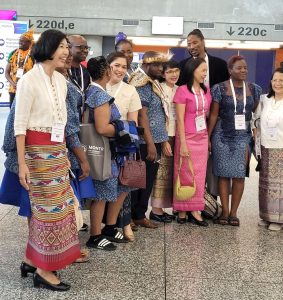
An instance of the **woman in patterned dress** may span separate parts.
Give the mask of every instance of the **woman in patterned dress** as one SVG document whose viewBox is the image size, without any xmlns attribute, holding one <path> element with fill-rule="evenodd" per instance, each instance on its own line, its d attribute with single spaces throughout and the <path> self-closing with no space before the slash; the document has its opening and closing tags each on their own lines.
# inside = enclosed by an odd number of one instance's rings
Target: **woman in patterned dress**
<svg viewBox="0 0 283 300">
<path fill-rule="evenodd" d="M 58 67 L 63 67 L 68 56 L 69 52 L 66 35 L 56 30 L 46 30 L 34 46 L 33 55 L 37 62 L 33 69 L 23 76 L 18 85 L 14 127 L 17 145 L 20 184 L 29 192 L 32 211 L 29 228 L 29 233 L 25 263 L 37 268 L 33 278 L 35 287 L 44 287 L 52 290 L 65 291 L 70 289 L 70 285 L 60 281 L 54 271 L 64 268 L 80 257 L 80 250 L 74 208 L 74 199 L 70 184 L 68 173 L 68 162 L 64 137 L 64 131 L 67 119 L 67 114 L 65 101 L 67 90 L 66 81 L 63 75 L 54 70 Z"/>
<path fill-rule="evenodd" d="M 222 225 L 240 226 L 240 222 L 237 216 L 237 211 L 243 194 L 245 177 L 248 176 L 251 151 L 253 141 L 250 124 L 252 113 L 256 108 L 258 104 L 261 92 L 261 88 L 255 84 L 246 82 L 247 74 L 248 71 L 246 62 L 243 56 L 232 56 L 228 62 L 228 69 L 230 73 L 230 80 L 215 85 L 212 89 L 213 102 L 210 115 L 209 124 L 209 136 L 213 162 L 213 171 L 214 175 L 219 177 L 219 193 L 223 209 L 222 214 L 215 222 Z M 229 209 L 229 193 L 231 180 L 232 182 L 232 188 L 231 209 Z"/>
</svg>

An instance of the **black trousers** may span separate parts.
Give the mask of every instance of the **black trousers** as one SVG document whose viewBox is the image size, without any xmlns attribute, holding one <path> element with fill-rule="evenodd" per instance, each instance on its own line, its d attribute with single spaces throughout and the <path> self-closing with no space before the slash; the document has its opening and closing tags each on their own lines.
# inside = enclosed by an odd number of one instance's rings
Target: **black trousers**
<svg viewBox="0 0 283 300">
<path fill-rule="evenodd" d="M 132 219 L 136 220 L 140 220 L 144 218 L 148 207 L 148 203 L 152 190 L 153 186 L 159 167 L 159 163 L 146 160 L 147 152 L 147 144 L 141 144 L 140 147 L 141 156 L 142 160 L 146 162 L 146 189 L 141 189 L 131 192 L 131 199 L 132 215 Z M 161 143 L 156 143 L 155 146 L 156 147 L 159 158 L 161 154 Z"/>
</svg>

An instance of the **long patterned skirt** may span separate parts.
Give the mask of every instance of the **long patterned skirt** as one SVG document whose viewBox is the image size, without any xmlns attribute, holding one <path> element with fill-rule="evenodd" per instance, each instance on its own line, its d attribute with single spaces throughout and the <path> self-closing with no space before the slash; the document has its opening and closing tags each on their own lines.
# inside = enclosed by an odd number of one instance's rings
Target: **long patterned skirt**
<svg viewBox="0 0 283 300">
<path fill-rule="evenodd" d="M 151 206 L 158 208 L 171 208 L 173 199 L 173 165 L 174 161 L 173 157 L 169 157 L 161 154 L 161 158 L 158 171 L 156 177 L 151 195 Z M 174 149 L 174 139 L 172 136 L 169 140 L 171 146 L 173 152 Z"/>
<path fill-rule="evenodd" d="M 270 222 L 279 223 L 283 224 L 283 149 L 269 149 L 261 146 L 261 152 L 262 156 L 261 161 L 261 170 L 259 176 L 259 204 L 260 218 L 266 221 Z"/>
<path fill-rule="evenodd" d="M 196 186 L 196 190 L 195 195 L 191 198 L 187 200 L 183 201 L 179 201 L 173 198 L 173 206 L 174 210 L 181 211 L 202 211 L 204 208 L 204 194 L 206 171 L 208 155 L 208 136 L 206 132 L 204 133 L 199 133 L 191 134 L 189 133 L 185 135 L 187 147 L 191 153 L 191 157 L 193 164 Z M 183 186 L 187 185 L 191 185 L 192 181 L 192 175 L 188 170 L 187 164 L 183 163 L 180 172 L 180 182 Z M 178 167 L 180 156 L 180 141 L 178 136 L 176 136 L 175 144 L 174 161 L 174 182 L 176 178 L 178 173 Z"/>
<path fill-rule="evenodd" d="M 31 202 L 32 215 L 30 222 L 28 242 L 26 252 L 27 258 L 31 260 L 36 267 L 50 271 L 59 270 L 74 262 L 80 255 L 80 246 L 78 238 L 74 208 L 74 201 L 69 179 L 66 151 L 66 147 L 64 143 L 54 143 L 50 141 L 50 134 L 33 131 L 27 131 L 26 140 L 26 162 L 30 171 L 30 186 L 29 195 Z"/>
</svg>

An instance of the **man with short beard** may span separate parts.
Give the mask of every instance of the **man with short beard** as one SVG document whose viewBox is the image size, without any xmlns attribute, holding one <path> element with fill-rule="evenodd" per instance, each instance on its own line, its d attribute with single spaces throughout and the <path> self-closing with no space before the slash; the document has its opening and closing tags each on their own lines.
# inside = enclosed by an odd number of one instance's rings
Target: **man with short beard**
<svg viewBox="0 0 283 300">
<path fill-rule="evenodd" d="M 70 71 L 70 75 L 71 79 L 76 86 L 83 92 L 86 90 L 90 83 L 90 77 L 87 69 L 80 63 L 86 60 L 90 48 L 87 44 L 86 40 L 83 36 L 79 35 L 72 35 L 67 38 L 69 39 L 70 45 L 70 50 L 73 56 L 72 66 Z"/>
<path fill-rule="evenodd" d="M 158 160 L 160 159 L 162 143 L 168 140 L 168 137 L 166 129 L 166 120 L 168 116 L 168 109 L 167 104 L 158 80 L 161 77 L 163 69 L 163 63 L 169 60 L 169 56 L 153 51 L 149 51 L 144 54 L 141 67 L 131 74 L 129 81 L 129 84 L 135 86 L 141 100 L 142 108 L 139 112 L 138 121 L 140 126 L 144 128 L 144 135 L 140 147 L 140 152 L 142 160 L 144 160 L 146 164 L 146 188 L 131 192 L 132 212 L 132 217 L 135 224 L 136 225 L 148 228 L 157 228 L 157 224 L 146 218 L 145 214 L 147 210 L 149 198 L 152 190 L 159 166 Z"/>
</svg>

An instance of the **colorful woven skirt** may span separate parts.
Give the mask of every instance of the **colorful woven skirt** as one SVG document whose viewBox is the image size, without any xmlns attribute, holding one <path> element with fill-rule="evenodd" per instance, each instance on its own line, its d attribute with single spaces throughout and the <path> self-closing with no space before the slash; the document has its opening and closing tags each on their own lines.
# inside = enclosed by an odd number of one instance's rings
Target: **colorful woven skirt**
<svg viewBox="0 0 283 300">
<path fill-rule="evenodd" d="M 69 180 L 67 159 L 66 152 L 66 147 L 64 143 L 54 143 L 50 141 L 50 134 L 46 133 L 31 131 L 27 131 L 26 140 L 26 162 L 29 168 L 31 181 L 29 195 L 31 202 L 32 215 L 30 220 L 29 235 L 26 253 L 27 258 L 31 260 L 36 267 L 49 271 L 53 271 L 61 269 L 74 262 L 80 255 L 80 247 L 74 210 L 74 202 Z"/>
<path fill-rule="evenodd" d="M 282 167 L 283 163 L 283 149 L 272 149 L 266 148 L 262 146 L 261 151 L 262 156 L 261 159 L 261 168 L 259 176 L 259 210 L 260 218 L 266 221 L 270 222 L 279 223 L 283 224 L 283 171 Z"/>
<path fill-rule="evenodd" d="M 156 178 L 154 183 L 153 188 L 151 195 L 151 206 L 158 208 L 168 208 L 172 207 L 173 195 L 173 168 L 174 160 L 173 156 L 171 157 L 165 156 L 162 152 L 160 162 Z M 174 150 L 174 138 L 170 136 L 169 141 L 173 152 Z"/>
</svg>

